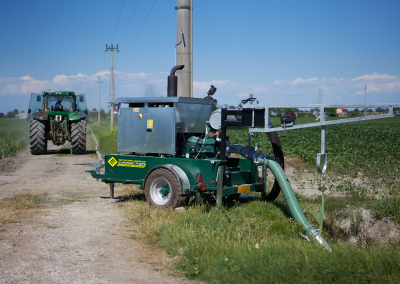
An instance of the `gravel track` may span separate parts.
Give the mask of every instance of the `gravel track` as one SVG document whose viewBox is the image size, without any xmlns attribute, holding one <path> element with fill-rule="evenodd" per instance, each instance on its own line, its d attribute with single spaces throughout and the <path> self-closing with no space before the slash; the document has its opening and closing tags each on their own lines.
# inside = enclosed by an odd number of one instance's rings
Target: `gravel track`
<svg viewBox="0 0 400 284">
<path fill-rule="evenodd" d="M 60 200 L 69 194 L 83 196 L 80 201 L 64 205 L 56 203 L 31 211 L 16 223 L 8 224 L 6 232 L 0 232 L 0 283 L 194 283 L 181 278 L 167 275 L 164 265 L 165 259 L 157 259 L 157 254 L 149 257 L 149 252 L 139 243 L 129 238 L 128 224 L 123 215 L 108 197 L 110 189 L 107 185 L 92 178 L 86 171 L 94 168 L 77 164 L 98 162 L 87 155 L 69 155 L 69 144 L 64 150 L 49 144 L 48 154 L 36 156 L 30 154 L 28 148 L 12 157 L 0 160 L 0 200 L 24 193 L 39 194 L 46 194 L 54 200 Z M 123 193 L 124 187 L 115 187 L 115 197 Z M 89 153 L 95 153 L 92 149 Z"/>
</svg>

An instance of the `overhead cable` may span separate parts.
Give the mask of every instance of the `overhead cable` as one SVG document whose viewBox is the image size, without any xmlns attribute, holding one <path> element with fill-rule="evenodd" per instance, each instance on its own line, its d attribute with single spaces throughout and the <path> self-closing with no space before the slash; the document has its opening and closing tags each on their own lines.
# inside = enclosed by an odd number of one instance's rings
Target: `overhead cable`
<svg viewBox="0 0 400 284">
<path fill-rule="evenodd" d="M 126 50 L 133 42 L 136 38 L 140 32 L 147 20 L 147 19 L 149 16 L 157 0 L 155 0 L 151 8 L 144 21 L 139 30 L 136 34 L 132 41 L 129 43 L 127 47 L 123 50 L 122 51 Z"/>
<path fill-rule="evenodd" d="M 128 25 L 123 36 L 119 42 L 119 44 L 121 43 L 125 36 L 132 20 L 135 13 L 137 7 L 140 0 L 138 0 L 135 7 L 131 17 Z"/>
<path fill-rule="evenodd" d="M 112 39 L 111 44 L 113 41 L 115 36 L 119 23 L 120 17 L 121 15 L 124 2 L 124 0 L 122 2 L 122 3 L 118 19 L 116 27 L 113 38 Z"/>
</svg>

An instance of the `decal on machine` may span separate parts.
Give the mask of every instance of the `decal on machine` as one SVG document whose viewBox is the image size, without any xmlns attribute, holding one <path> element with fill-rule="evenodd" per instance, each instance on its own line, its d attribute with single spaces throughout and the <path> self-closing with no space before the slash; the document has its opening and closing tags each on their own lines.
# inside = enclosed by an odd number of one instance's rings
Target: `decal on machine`
<svg viewBox="0 0 400 284">
<path fill-rule="evenodd" d="M 136 160 L 118 159 L 118 161 L 113 157 L 109 159 L 108 162 L 113 168 L 115 165 L 123 167 L 128 167 L 145 168 L 146 166 L 146 161 Z"/>
<path fill-rule="evenodd" d="M 118 161 L 118 165 L 116 166 L 130 167 L 145 168 L 146 164 L 146 161 L 134 160 L 119 159 Z"/>
<path fill-rule="evenodd" d="M 113 167 L 118 163 L 114 157 L 111 157 L 108 161 L 109 164 Z"/>
</svg>

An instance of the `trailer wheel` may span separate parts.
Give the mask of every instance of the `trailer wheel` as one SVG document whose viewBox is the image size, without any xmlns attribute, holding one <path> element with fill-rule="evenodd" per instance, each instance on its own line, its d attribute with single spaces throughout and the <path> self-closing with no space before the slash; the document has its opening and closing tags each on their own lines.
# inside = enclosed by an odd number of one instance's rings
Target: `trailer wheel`
<svg viewBox="0 0 400 284">
<path fill-rule="evenodd" d="M 31 154 L 35 155 L 44 154 L 46 153 L 47 149 L 47 141 L 45 137 L 45 125 L 43 121 L 41 121 L 31 118 L 30 123 L 30 146 Z"/>
<path fill-rule="evenodd" d="M 268 136 L 271 142 L 276 162 L 278 162 L 281 166 L 283 170 L 284 168 L 284 156 L 281 143 L 278 135 L 277 132 L 267 132 Z M 275 179 L 275 181 L 272 188 L 270 192 L 266 195 L 264 200 L 269 201 L 274 201 L 278 196 L 281 190 L 277 181 Z"/>
<path fill-rule="evenodd" d="M 173 209 L 180 206 L 181 202 L 180 189 L 180 184 L 176 176 L 171 172 L 165 169 L 156 169 L 149 175 L 145 182 L 145 188 L 144 188 L 146 199 L 150 206 L 162 209 L 170 208 Z"/>
</svg>

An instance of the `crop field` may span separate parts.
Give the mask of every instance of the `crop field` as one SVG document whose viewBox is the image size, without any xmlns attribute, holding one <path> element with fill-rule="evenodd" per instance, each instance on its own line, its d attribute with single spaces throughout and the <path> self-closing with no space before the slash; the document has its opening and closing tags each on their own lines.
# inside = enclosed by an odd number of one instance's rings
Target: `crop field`
<svg viewBox="0 0 400 284">
<path fill-rule="evenodd" d="M 173 268 L 189 278 L 195 278 L 210 283 L 286 283 L 291 282 L 322 283 L 345 282 L 360 283 L 400 283 L 400 245 L 399 236 L 373 237 L 365 227 L 367 223 L 381 225 L 379 233 L 387 233 L 400 223 L 400 117 L 364 122 L 327 126 L 326 150 L 328 157 L 328 169 L 325 175 L 318 174 L 316 170 L 316 154 L 320 152 L 320 127 L 287 131 L 287 137 L 281 139 L 286 160 L 286 167 L 293 170 L 290 179 L 300 205 L 309 221 L 317 228 L 318 224 L 311 211 L 318 212 L 322 200 L 321 193 L 325 196 L 324 217 L 322 235 L 332 247 L 333 254 L 313 242 L 307 242 L 301 235 L 299 226 L 292 218 L 282 194 L 273 202 L 260 202 L 258 198 L 242 198 L 237 202 L 225 202 L 223 208 L 217 211 L 214 203 L 196 203 L 188 199 L 184 212 L 154 210 L 148 207 L 142 190 L 132 186 L 131 192 L 119 203 L 132 223 L 132 237 L 158 249 L 166 251 L 175 260 Z M 100 147 L 104 153 L 116 152 L 117 130 L 112 132 L 99 127 L 94 133 L 100 138 Z M 257 142 L 259 151 L 273 154 L 268 137 L 260 133 L 253 141 L 253 146 Z M 248 131 L 227 131 L 232 143 L 247 145 Z M 316 118 L 298 118 L 296 124 L 312 122 Z M 315 194 L 299 194 L 302 190 L 311 188 Z M 267 187 L 271 188 L 273 178 L 269 174 Z M 278 118 L 272 117 L 272 123 L 278 125 Z M 372 214 L 365 223 L 365 214 Z"/>
<path fill-rule="evenodd" d="M 13 155 L 24 148 L 29 144 L 29 122 L 24 119 L 9 118 L 0 119 L 0 159 Z"/>
</svg>

